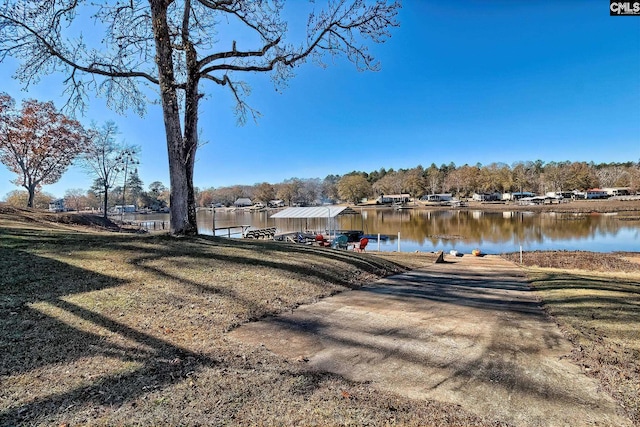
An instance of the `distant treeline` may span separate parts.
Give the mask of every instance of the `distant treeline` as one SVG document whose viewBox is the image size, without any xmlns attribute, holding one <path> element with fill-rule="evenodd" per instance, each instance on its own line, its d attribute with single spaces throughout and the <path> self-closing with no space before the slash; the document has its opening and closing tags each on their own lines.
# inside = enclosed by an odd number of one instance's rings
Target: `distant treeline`
<svg viewBox="0 0 640 427">
<path fill-rule="evenodd" d="M 380 169 L 372 172 L 354 171 L 344 175 L 329 175 L 324 178 L 292 178 L 279 183 L 261 183 L 253 185 L 237 185 L 226 187 L 202 189 L 198 191 L 197 202 L 201 207 L 217 203 L 228 206 L 241 197 L 263 202 L 275 199 L 283 200 L 287 205 L 297 204 L 308 205 L 320 201 L 356 201 L 381 195 L 407 193 L 414 197 L 420 197 L 426 194 L 449 193 L 459 197 L 468 197 L 475 193 L 526 191 L 538 194 L 563 191 L 584 190 L 601 187 L 629 187 L 632 192 L 640 191 L 640 162 L 609 163 L 579 162 L 545 162 L 539 160 L 514 163 L 510 165 L 503 163 L 482 164 L 457 166 L 453 163 L 438 165 L 432 164 L 427 169 L 420 165 L 410 169 Z"/>
<path fill-rule="evenodd" d="M 439 166 L 432 164 L 426 169 L 421 166 L 409 169 L 381 169 L 370 172 L 353 171 L 344 175 L 329 175 L 324 178 L 291 178 L 279 183 L 260 183 L 253 185 L 238 185 L 216 188 L 196 189 L 196 203 L 200 206 L 207 207 L 213 204 L 231 205 L 239 198 L 248 198 L 255 202 L 267 202 L 275 199 L 284 201 L 286 205 L 312 205 L 318 202 L 333 202 L 340 201 L 357 202 L 364 198 L 374 198 L 384 194 L 408 193 L 413 197 L 420 197 L 427 194 L 450 193 L 458 197 L 469 197 L 474 193 L 483 193 L 525 191 L 540 194 L 563 191 L 584 190 L 601 187 L 628 187 L 632 193 L 640 191 L 640 163 L 628 162 L 621 163 L 553 162 L 545 163 L 539 160 L 515 163 L 511 165 L 496 163 L 457 166 L 453 163 Z M 116 186 L 110 193 L 111 204 L 134 204 L 139 208 L 162 209 L 169 204 L 169 189 L 158 181 L 151 183 L 146 192 L 137 172 L 128 176 L 124 198 L 122 186 Z M 68 189 L 64 197 L 66 207 L 71 209 L 100 208 L 100 191 L 95 185 L 90 190 Z M 21 207 L 25 207 L 28 195 L 25 191 L 15 190 L 6 195 L 5 203 Z M 46 209 L 54 197 L 44 192 L 37 192 L 34 207 Z"/>
</svg>

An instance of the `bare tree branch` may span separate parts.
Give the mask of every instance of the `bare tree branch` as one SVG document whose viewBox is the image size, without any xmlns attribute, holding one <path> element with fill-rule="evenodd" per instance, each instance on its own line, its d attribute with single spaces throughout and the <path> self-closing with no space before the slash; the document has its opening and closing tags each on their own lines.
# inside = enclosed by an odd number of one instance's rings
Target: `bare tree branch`
<svg viewBox="0 0 640 427">
<path fill-rule="evenodd" d="M 14 19 L 0 12 L 0 19 L 10 22 L 28 32 L 42 44 L 50 55 L 55 57 L 65 64 L 76 70 L 82 71 L 87 73 L 105 76 L 109 77 L 124 78 L 140 77 L 146 79 L 152 83 L 158 84 L 158 80 L 147 73 L 136 71 L 120 71 L 112 64 L 95 62 L 85 65 L 77 63 L 65 55 L 62 51 L 55 48 L 54 44 L 50 42 L 40 35 L 37 31 L 21 22 Z"/>
<path fill-rule="evenodd" d="M 265 44 L 261 50 L 251 51 L 235 51 L 235 43 L 233 51 L 222 52 L 210 55 L 202 59 L 198 62 L 199 68 L 201 68 L 206 65 L 210 63 L 221 59 L 236 58 L 257 57 L 261 57 L 265 55 L 268 51 L 280 43 L 281 38 L 278 38 L 266 44 Z M 213 70 L 211 70 L 206 68 L 201 70 L 201 74 L 205 74 Z"/>
<path fill-rule="evenodd" d="M 155 101 L 161 104 L 168 150 L 172 197 L 171 210 L 173 232 L 179 234 L 196 233 L 193 170 L 198 143 L 198 123 L 199 103 L 203 96 L 203 81 L 209 81 L 229 88 L 235 100 L 235 114 L 242 125 L 249 115 L 255 120 L 261 115 L 246 103 L 251 88 L 237 77 L 240 73 L 269 73 L 275 85 L 284 85 L 294 74 L 294 68 L 310 58 L 324 67 L 324 58 L 344 56 L 360 70 L 379 70 L 379 65 L 367 49 L 368 42 L 380 43 L 390 36 L 390 28 L 398 26 L 396 18 L 400 4 L 391 0 L 325 0 L 324 10 L 315 5 L 307 20 L 307 35 L 298 45 L 288 42 L 283 0 L 118 0 L 99 2 L 75 0 L 0 0 L 0 61 L 12 56 L 21 62 L 16 76 L 27 86 L 38 82 L 40 76 L 63 71 L 68 108 L 84 108 L 91 92 L 106 97 L 109 106 L 119 111 L 132 107 L 143 114 L 152 93 Z M 83 38 L 78 23 L 85 23 L 92 18 L 96 32 L 101 31 L 102 37 Z M 239 37 L 223 39 L 226 48 L 221 49 L 217 33 L 226 30 L 238 31 Z M 238 49 L 236 39 L 248 44 Z"/>
</svg>

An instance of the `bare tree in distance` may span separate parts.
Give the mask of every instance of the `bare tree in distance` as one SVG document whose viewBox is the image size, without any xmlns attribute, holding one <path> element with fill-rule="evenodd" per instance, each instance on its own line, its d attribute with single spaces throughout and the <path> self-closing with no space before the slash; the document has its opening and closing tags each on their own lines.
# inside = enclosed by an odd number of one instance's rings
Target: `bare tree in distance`
<svg viewBox="0 0 640 427">
<path fill-rule="evenodd" d="M 4 201 L 7 205 L 19 208 L 24 208 L 27 204 L 29 197 L 28 191 L 24 190 L 12 190 L 4 196 Z M 41 191 L 37 191 L 34 196 L 33 201 L 33 209 L 48 209 L 50 203 L 57 199 L 52 194 Z"/>
<path fill-rule="evenodd" d="M 119 133 L 117 125 L 113 121 L 108 121 L 99 128 L 94 125 L 92 132 L 92 139 L 81 160 L 82 165 L 88 174 L 95 179 L 95 183 L 94 187 L 98 188 L 102 194 L 102 201 L 103 217 L 107 219 L 109 192 L 115 185 L 120 173 L 124 171 L 125 161 L 125 157 L 121 154 L 130 149 L 135 154 L 135 150 L 117 142 L 116 138 Z"/>
<path fill-rule="evenodd" d="M 44 185 L 56 183 L 80 153 L 85 149 L 88 138 L 87 132 L 78 122 L 57 111 L 52 102 L 41 102 L 34 100 L 23 101 L 21 110 L 14 109 L 14 99 L 5 93 L 0 93 L 0 162 L 17 175 L 14 183 L 25 188 L 28 193 L 27 207 L 34 207 L 34 198 L 37 191 Z"/>
<path fill-rule="evenodd" d="M 245 101 L 250 87 L 236 77 L 240 74 L 268 72 L 276 84 L 282 84 L 293 76 L 293 68 L 311 58 L 321 62 L 324 55 L 344 56 L 360 70 L 377 70 L 379 65 L 368 51 L 366 42 L 380 43 L 390 36 L 390 28 L 399 25 L 396 18 L 401 3 L 382 0 L 327 0 L 326 8 L 312 11 L 307 18 L 306 37 L 298 46 L 287 42 L 287 22 L 284 18 L 284 2 L 277 0 L 134 0 L 93 3 L 74 0 L 5 0 L 0 7 L 0 61 L 9 55 L 21 61 L 17 76 L 27 87 L 42 75 L 54 72 L 64 72 L 68 102 L 71 108 L 84 108 L 90 93 L 106 96 L 109 105 L 122 112 L 130 107 L 140 113 L 144 112 L 151 88 L 159 93 L 164 122 L 169 162 L 171 201 L 171 232 L 176 235 L 197 234 L 193 172 L 198 140 L 198 105 L 204 94 L 204 81 L 227 87 L 235 98 L 237 115 L 241 123 L 256 112 Z M 97 30 L 105 30 L 98 46 L 89 46 L 87 39 L 72 34 L 80 17 L 92 18 Z M 230 38 L 232 34 L 242 35 L 240 44 Z"/>
<path fill-rule="evenodd" d="M 75 211 L 80 211 L 83 206 L 84 208 L 86 197 L 86 193 L 83 189 L 77 188 L 67 189 L 64 196 L 64 202 L 66 207 L 72 206 Z"/>
</svg>

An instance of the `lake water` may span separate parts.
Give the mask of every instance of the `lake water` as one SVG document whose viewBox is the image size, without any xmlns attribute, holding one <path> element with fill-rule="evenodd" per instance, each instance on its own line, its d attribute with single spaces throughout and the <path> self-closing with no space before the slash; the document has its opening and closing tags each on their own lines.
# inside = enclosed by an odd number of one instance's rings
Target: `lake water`
<svg viewBox="0 0 640 427">
<path fill-rule="evenodd" d="M 626 251 L 640 251 L 640 212 L 625 212 L 618 214 L 591 214 L 508 212 L 487 212 L 471 210 L 434 211 L 420 210 L 397 211 L 389 209 L 363 209 L 361 215 L 345 216 L 334 219 L 329 226 L 333 229 L 351 229 L 362 230 L 368 234 L 380 234 L 389 236 L 389 240 L 380 242 L 380 251 L 398 251 L 398 232 L 400 232 L 400 250 L 404 252 L 419 251 L 457 250 L 463 253 L 468 253 L 477 248 L 485 253 L 492 254 L 518 251 L 521 244 L 524 251 L 541 250 L 583 250 L 601 252 Z M 217 209 L 215 220 L 216 228 L 238 225 L 248 225 L 259 228 L 276 226 L 279 232 L 308 230 L 324 231 L 327 227 L 327 221 L 322 219 L 306 220 L 278 220 L 270 218 L 271 212 L 229 212 Z M 200 210 L 197 217 L 200 234 L 212 235 L 213 217 L 211 211 Z M 141 220 L 168 220 L 168 215 L 149 214 L 129 218 Z M 369 248 L 373 250 L 378 249 L 378 242 L 370 241 Z M 227 232 L 218 230 L 218 236 Z"/>
</svg>

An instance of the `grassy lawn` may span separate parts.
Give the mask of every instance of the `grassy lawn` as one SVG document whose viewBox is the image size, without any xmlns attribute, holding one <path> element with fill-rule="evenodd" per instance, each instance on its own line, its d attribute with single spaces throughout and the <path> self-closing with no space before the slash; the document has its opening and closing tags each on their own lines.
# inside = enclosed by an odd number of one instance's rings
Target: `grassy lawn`
<svg viewBox="0 0 640 427">
<path fill-rule="evenodd" d="M 598 379 L 604 388 L 619 402 L 636 425 L 640 425 L 640 266 L 638 254 L 596 254 L 585 252 L 572 253 L 566 252 L 542 252 L 525 254 L 524 260 L 526 271 L 539 295 L 547 312 L 551 315 L 574 345 L 572 359 L 589 375 Z M 515 254 L 509 257 L 518 262 L 520 257 Z"/>
<path fill-rule="evenodd" d="M 433 256 L 418 254 L 384 257 L 269 242 L 230 240 L 209 237 L 173 238 L 168 236 L 115 233 L 51 222 L 45 216 L 0 208 L 0 425 L 284 425 L 388 424 L 423 425 L 497 425 L 466 413 L 455 406 L 408 399 L 376 390 L 368 384 L 350 382 L 339 376 L 307 370 L 304 362 L 285 361 L 264 349 L 248 347 L 227 338 L 225 333 L 241 323 L 288 310 L 338 292 L 356 288 L 372 280 L 432 262 Z"/>
<path fill-rule="evenodd" d="M 451 405 L 413 400 L 380 391 L 366 383 L 354 383 L 336 375 L 308 370 L 304 362 L 286 361 L 263 348 L 249 347 L 227 338 L 226 332 L 243 323 L 288 310 L 332 294 L 356 288 L 379 277 L 430 264 L 435 258 L 428 254 L 361 254 L 269 242 L 230 240 L 208 237 L 174 238 L 164 235 L 138 235 L 103 231 L 102 222 L 84 218 L 86 227 L 70 226 L 77 220 L 0 207 L 0 425 L 391 425 L 501 425 L 494 420 L 481 419 Z M 638 254 L 538 253 L 524 255 L 527 271 L 546 308 L 574 344 L 573 358 L 622 404 L 638 426 L 640 406 L 640 294 Z"/>
</svg>

